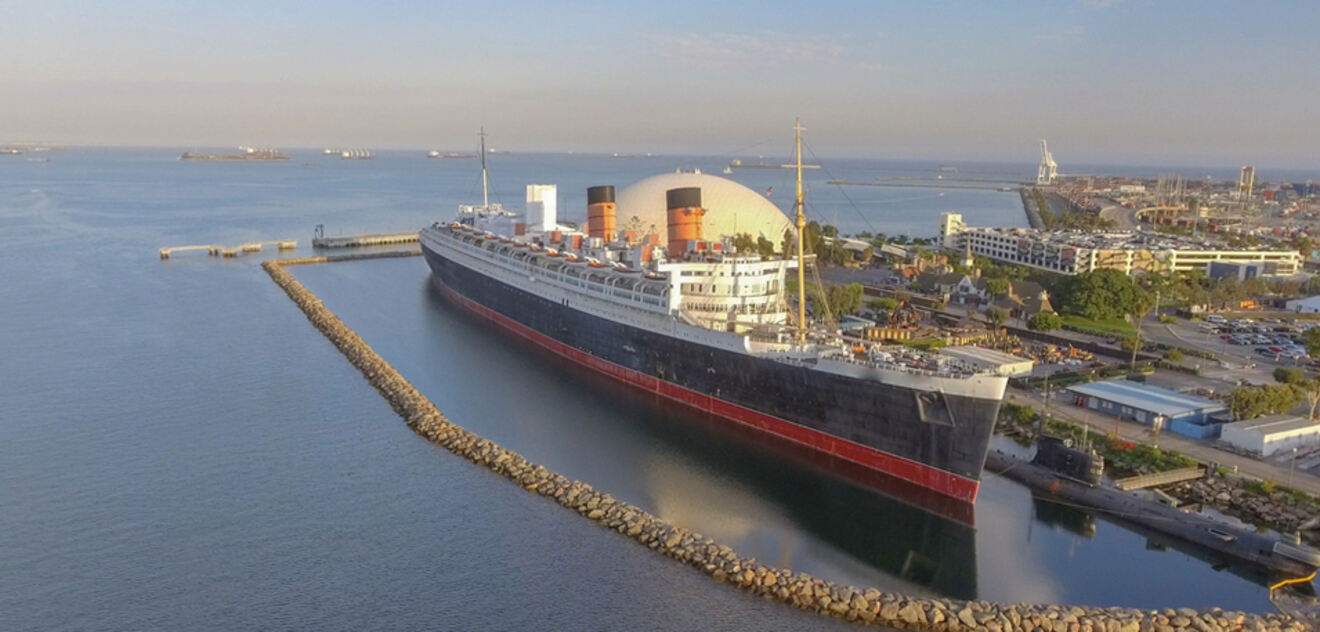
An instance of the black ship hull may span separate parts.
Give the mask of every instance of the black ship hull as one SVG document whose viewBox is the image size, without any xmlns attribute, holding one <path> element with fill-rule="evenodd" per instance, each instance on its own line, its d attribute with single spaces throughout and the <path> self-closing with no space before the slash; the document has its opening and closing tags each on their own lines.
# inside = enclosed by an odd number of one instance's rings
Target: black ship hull
<svg viewBox="0 0 1320 632">
<path fill-rule="evenodd" d="M 435 251 L 423 241 L 423 252 L 432 271 L 433 284 L 450 300 L 562 356 L 624 382 L 727 419 L 907 481 L 961 501 L 974 502 L 1000 400 L 940 394 L 944 415 L 928 421 L 922 412 L 921 390 L 845 376 L 707 346 L 602 318 L 547 299 L 471 269 Z"/>
</svg>

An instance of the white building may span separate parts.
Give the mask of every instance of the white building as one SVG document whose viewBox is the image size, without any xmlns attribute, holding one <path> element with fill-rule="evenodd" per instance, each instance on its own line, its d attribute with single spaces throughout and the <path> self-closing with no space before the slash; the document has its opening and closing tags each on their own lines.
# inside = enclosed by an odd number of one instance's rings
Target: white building
<svg viewBox="0 0 1320 632">
<path fill-rule="evenodd" d="M 1043 231 L 1026 228 L 1002 228 L 968 227 L 958 213 L 942 213 L 939 237 L 944 248 L 952 252 L 965 252 L 968 248 L 975 255 L 1002 262 L 1071 275 L 1107 268 L 1119 270 L 1127 274 L 1147 270 L 1208 272 L 1211 262 L 1260 263 L 1262 276 L 1289 276 L 1301 269 L 1301 256 L 1296 250 L 1241 250 L 1219 249 L 1210 244 L 1180 237 L 1141 232 L 1115 231 L 1111 232 Z"/>
<path fill-rule="evenodd" d="M 1229 423 L 1222 426 L 1221 440 L 1241 449 L 1264 457 L 1268 457 L 1297 448 L 1304 449 L 1314 446 L 1320 445 L 1320 424 L 1300 417 L 1280 415 L 1274 415 L 1260 418 Z"/>
<path fill-rule="evenodd" d="M 1320 296 L 1313 296 L 1306 298 L 1290 300 L 1285 303 L 1286 310 L 1296 313 L 1320 313 Z"/>
</svg>

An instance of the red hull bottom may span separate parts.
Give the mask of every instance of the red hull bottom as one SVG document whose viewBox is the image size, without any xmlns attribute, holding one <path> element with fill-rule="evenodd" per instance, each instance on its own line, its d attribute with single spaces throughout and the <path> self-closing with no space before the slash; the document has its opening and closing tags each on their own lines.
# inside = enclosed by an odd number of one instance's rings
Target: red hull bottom
<svg viewBox="0 0 1320 632">
<path fill-rule="evenodd" d="M 792 422 L 722 400 L 616 364 L 574 348 L 515 321 L 460 294 L 437 280 L 436 284 L 448 298 L 465 308 L 558 355 L 626 383 L 697 409 L 822 452 L 869 469 L 878 471 L 962 502 L 973 503 L 979 490 L 979 482 L 805 427 Z"/>
</svg>

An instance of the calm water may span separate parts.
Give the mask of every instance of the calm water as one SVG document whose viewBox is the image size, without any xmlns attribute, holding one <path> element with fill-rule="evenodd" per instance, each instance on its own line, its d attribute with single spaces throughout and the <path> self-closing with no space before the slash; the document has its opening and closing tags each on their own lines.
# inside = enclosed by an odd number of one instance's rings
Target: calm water
<svg viewBox="0 0 1320 632">
<path fill-rule="evenodd" d="M 480 195 L 473 163 L 391 153 L 369 162 L 328 160 L 308 151 L 289 164 L 179 163 L 171 150 L 70 150 L 39 163 L 4 156 L 0 164 L 0 517 L 0 630 L 313 628 L 318 629 L 507 628 L 833 628 L 837 625 L 720 586 L 418 439 L 258 268 L 262 255 L 224 261 L 197 255 L 158 261 L 159 246 L 296 238 L 306 247 L 313 224 L 324 223 L 331 232 L 409 230 L 449 215 L 454 203 Z M 575 371 L 449 309 L 428 287 L 420 258 L 301 267 L 294 273 L 455 421 L 545 464 L 768 562 L 847 582 L 967 598 L 1145 606 L 1211 606 L 1267 610 L 1265 589 L 1181 552 L 1152 548 L 1143 536 L 1069 510 L 1034 503 L 1027 492 L 992 476 L 986 482 L 971 526 L 913 509 L 782 451 L 732 435 L 717 424 Z M 1015 193 L 852 188 L 843 193 L 813 172 L 813 205 L 822 216 L 836 209 L 843 229 L 930 235 L 940 211 L 962 210 L 973 223 L 1022 224 Z M 719 171 L 721 159 L 506 156 L 493 165 L 500 198 L 514 205 L 525 181 L 557 182 L 570 219 L 581 215 L 585 186 L 609 181 L 620 185 L 680 166 Z M 834 177 L 896 173 L 894 164 L 854 162 L 831 168 Z M 749 186 L 781 192 L 776 171 L 747 175 Z"/>
</svg>

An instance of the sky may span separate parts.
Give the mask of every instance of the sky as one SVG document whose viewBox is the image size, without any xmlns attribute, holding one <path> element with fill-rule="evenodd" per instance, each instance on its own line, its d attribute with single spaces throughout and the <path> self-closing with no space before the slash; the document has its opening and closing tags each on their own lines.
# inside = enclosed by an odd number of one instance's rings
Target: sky
<svg viewBox="0 0 1320 632">
<path fill-rule="evenodd" d="M 72 145 L 337 147 L 467 149 L 483 125 L 499 150 L 780 155 L 790 144 L 793 117 L 802 116 L 809 141 L 819 155 L 890 158 L 1037 161 L 1038 140 L 1045 137 L 1059 163 L 1238 165 L 1320 168 L 1320 37 L 1320 2 L 1238 2 L 1159 0 L 1023 0 L 1019 2 L 758 1 L 652 2 L 316 2 L 231 0 L 227 2 L 0 0 L 0 142 L 35 141 Z"/>
</svg>

